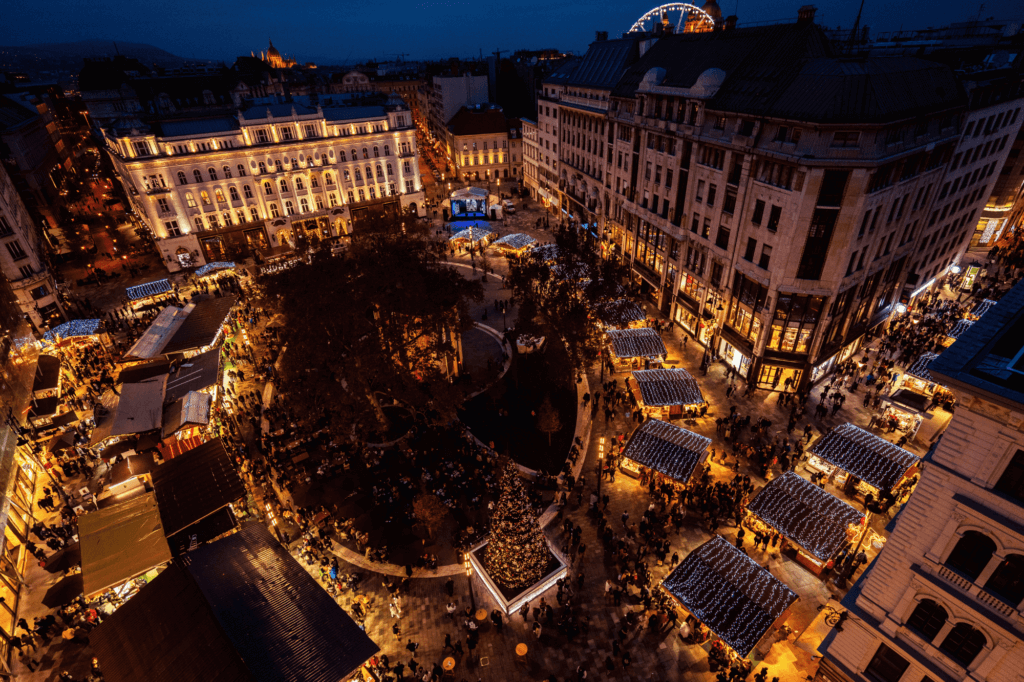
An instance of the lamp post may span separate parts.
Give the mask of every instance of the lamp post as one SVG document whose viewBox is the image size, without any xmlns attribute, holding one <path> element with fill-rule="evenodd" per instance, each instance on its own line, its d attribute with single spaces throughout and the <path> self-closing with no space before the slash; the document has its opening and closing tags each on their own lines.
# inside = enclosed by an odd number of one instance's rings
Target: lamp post
<svg viewBox="0 0 1024 682">
<path fill-rule="evenodd" d="M 605 437 L 603 436 L 599 438 L 598 461 L 598 486 L 597 493 L 599 504 L 601 497 L 601 490 L 603 474 L 603 465 L 605 442 Z"/>
<path fill-rule="evenodd" d="M 471 606 L 474 612 L 476 610 L 475 597 L 472 578 L 472 566 L 469 557 L 468 551 L 464 556 L 464 567 L 466 574 L 468 583 L 471 602 Z"/>
</svg>

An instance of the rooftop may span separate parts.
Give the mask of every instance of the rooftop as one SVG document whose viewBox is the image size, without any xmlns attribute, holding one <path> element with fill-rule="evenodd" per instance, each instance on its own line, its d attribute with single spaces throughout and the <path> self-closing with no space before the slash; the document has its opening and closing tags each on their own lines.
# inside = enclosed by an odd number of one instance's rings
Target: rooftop
<svg viewBox="0 0 1024 682">
<path fill-rule="evenodd" d="M 649 419 L 634 431 L 623 451 L 622 456 L 673 479 L 685 483 L 689 481 L 695 469 L 704 459 L 711 440 L 705 437 L 669 423 L 655 419 Z"/>
<path fill-rule="evenodd" d="M 170 537 L 223 507 L 240 499 L 245 495 L 245 490 L 229 454 L 218 437 L 167 461 L 153 472 L 153 483 L 166 537 Z"/>
<path fill-rule="evenodd" d="M 491 134 L 507 134 L 508 128 L 504 112 L 501 108 L 495 105 L 475 105 L 471 107 L 464 106 L 460 108 L 447 124 L 447 128 L 456 136 L 461 136 Z"/>
</svg>

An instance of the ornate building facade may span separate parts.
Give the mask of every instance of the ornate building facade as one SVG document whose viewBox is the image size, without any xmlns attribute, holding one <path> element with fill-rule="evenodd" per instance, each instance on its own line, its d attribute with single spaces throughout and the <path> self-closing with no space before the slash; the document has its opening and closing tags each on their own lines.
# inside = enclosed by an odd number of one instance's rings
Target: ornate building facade
<svg viewBox="0 0 1024 682">
<path fill-rule="evenodd" d="M 351 231 L 362 216 L 374 211 L 424 213 L 415 132 L 409 108 L 395 95 L 379 106 L 340 106 L 326 97 L 314 103 L 303 97 L 287 103 L 256 102 L 232 115 L 182 120 L 151 120 L 125 119 L 103 130 L 107 148 L 136 213 L 152 232 L 163 262 L 171 272 L 216 260 L 231 260 L 276 247 L 294 246 L 301 237 L 312 232 L 325 239 Z"/>
</svg>

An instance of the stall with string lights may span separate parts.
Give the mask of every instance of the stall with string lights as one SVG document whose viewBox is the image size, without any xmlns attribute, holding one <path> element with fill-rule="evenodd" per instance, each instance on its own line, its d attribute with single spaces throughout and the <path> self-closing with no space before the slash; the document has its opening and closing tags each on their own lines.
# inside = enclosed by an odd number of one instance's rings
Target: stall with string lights
<svg viewBox="0 0 1024 682">
<path fill-rule="evenodd" d="M 126 296 L 131 305 L 133 306 L 154 302 L 173 291 L 173 286 L 167 278 L 145 283 L 139 285 L 131 286 L 126 288 Z"/>
<path fill-rule="evenodd" d="M 202 266 L 195 271 L 195 275 L 200 278 L 212 277 L 216 277 L 223 274 L 227 274 L 233 271 L 236 265 L 233 261 L 215 261 Z"/>
<path fill-rule="evenodd" d="M 858 493 L 864 495 L 871 494 L 877 499 L 882 491 L 889 493 L 904 480 L 917 472 L 920 461 L 918 457 L 888 441 L 850 423 L 846 423 L 832 429 L 818 440 L 809 450 L 808 468 L 826 475 L 849 496 Z"/>
<path fill-rule="evenodd" d="M 666 419 L 681 418 L 685 412 L 688 417 L 698 416 L 707 403 L 695 379 L 683 368 L 663 368 L 633 371 L 632 376 L 636 382 L 634 387 L 627 379 L 627 385 L 632 391 L 645 415 Z"/>
<path fill-rule="evenodd" d="M 645 327 L 637 329 L 609 330 L 607 334 L 610 345 L 611 355 L 615 362 L 617 370 L 640 369 L 648 369 L 651 363 L 661 363 L 667 355 L 667 350 L 658 332 L 652 328 Z"/>
<path fill-rule="evenodd" d="M 976 321 L 979 319 L 990 310 L 992 306 L 996 305 L 997 301 L 990 299 L 984 299 L 975 306 L 966 316 L 968 320 Z"/>
<path fill-rule="evenodd" d="M 662 588 L 724 643 L 726 660 L 718 663 L 725 665 L 738 658 L 746 657 L 777 624 L 784 623 L 792 606 L 799 598 L 795 592 L 722 537 L 717 535 L 689 553 L 661 584 Z"/>
<path fill-rule="evenodd" d="M 63 349 L 88 345 L 94 343 L 98 343 L 105 349 L 110 348 L 111 342 L 101 319 L 79 319 L 65 322 L 46 332 L 43 336 L 44 345 L 51 344 L 56 347 Z"/>
<path fill-rule="evenodd" d="M 488 240 L 496 234 L 484 223 L 471 226 L 456 232 L 451 236 L 449 241 L 458 246 L 486 246 Z"/>
<path fill-rule="evenodd" d="M 866 527 L 864 514 L 793 472 L 787 472 L 767 483 L 747 506 L 744 526 L 756 532 L 776 531 L 784 538 L 780 552 L 794 554 L 795 560 L 816 575 L 831 567 L 835 557 L 847 543 L 856 544 Z"/>
<path fill-rule="evenodd" d="M 944 347 L 948 347 L 951 345 L 958 339 L 974 324 L 974 320 L 964 318 L 960 320 L 950 329 L 942 343 Z"/>
<path fill-rule="evenodd" d="M 598 307 L 597 316 L 602 325 L 610 329 L 620 329 L 637 328 L 646 325 L 646 313 L 637 303 L 625 298 L 621 298 L 604 303 Z"/>
<path fill-rule="evenodd" d="M 510 233 L 493 242 L 493 246 L 505 252 L 506 254 L 519 256 L 528 251 L 537 241 L 531 236 L 523 233 Z"/>
<path fill-rule="evenodd" d="M 620 470 L 630 476 L 639 477 L 645 469 L 656 473 L 660 479 L 666 479 L 678 485 L 684 485 L 689 482 L 695 470 L 703 464 L 707 457 L 711 439 L 666 422 L 655 419 L 649 419 L 635 429 L 621 455 Z"/>
</svg>

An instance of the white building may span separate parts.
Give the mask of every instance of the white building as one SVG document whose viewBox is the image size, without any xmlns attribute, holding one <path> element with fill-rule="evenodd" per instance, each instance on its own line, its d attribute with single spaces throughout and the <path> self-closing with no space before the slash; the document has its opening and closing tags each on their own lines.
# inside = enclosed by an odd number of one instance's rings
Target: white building
<svg viewBox="0 0 1024 682">
<path fill-rule="evenodd" d="M 842 602 L 849 614 L 841 631 L 831 631 L 821 646 L 825 654 L 817 678 L 834 682 L 864 681 L 875 682 L 1008 682 L 1019 679 L 1024 662 L 1021 636 L 1024 626 L 1024 384 L 1018 363 L 1024 348 L 1021 315 L 1024 310 L 1024 285 L 1018 285 L 928 367 L 934 377 L 957 394 L 957 410 L 945 433 L 925 459 L 921 479 L 879 556 Z"/>
<path fill-rule="evenodd" d="M 34 224 L 5 167 L 0 163 L 0 266 L 0 270 L 10 283 L 20 306 L 37 330 L 43 331 L 62 322 L 67 318 L 57 295 L 54 281 L 42 259 L 41 233 L 39 228 Z"/>
<path fill-rule="evenodd" d="M 243 258 L 255 250 L 294 246 L 301 233 L 313 233 L 325 239 L 350 231 L 361 215 L 374 211 L 424 213 L 415 131 L 409 109 L 396 94 L 382 106 L 338 106 L 328 97 L 313 105 L 307 100 L 284 103 L 257 103 L 230 116 L 154 121 L 124 120 L 104 131 L 108 150 L 136 213 L 152 231 L 164 264 L 172 271 L 216 260 Z"/>
<path fill-rule="evenodd" d="M 536 126 L 537 165 L 537 176 L 536 193 L 531 195 L 550 210 L 557 212 L 560 206 L 558 174 L 559 170 L 559 104 L 561 96 L 566 93 L 566 83 L 581 62 L 574 58 L 560 67 L 545 79 L 537 103 L 538 114 Z"/>
</svg>

